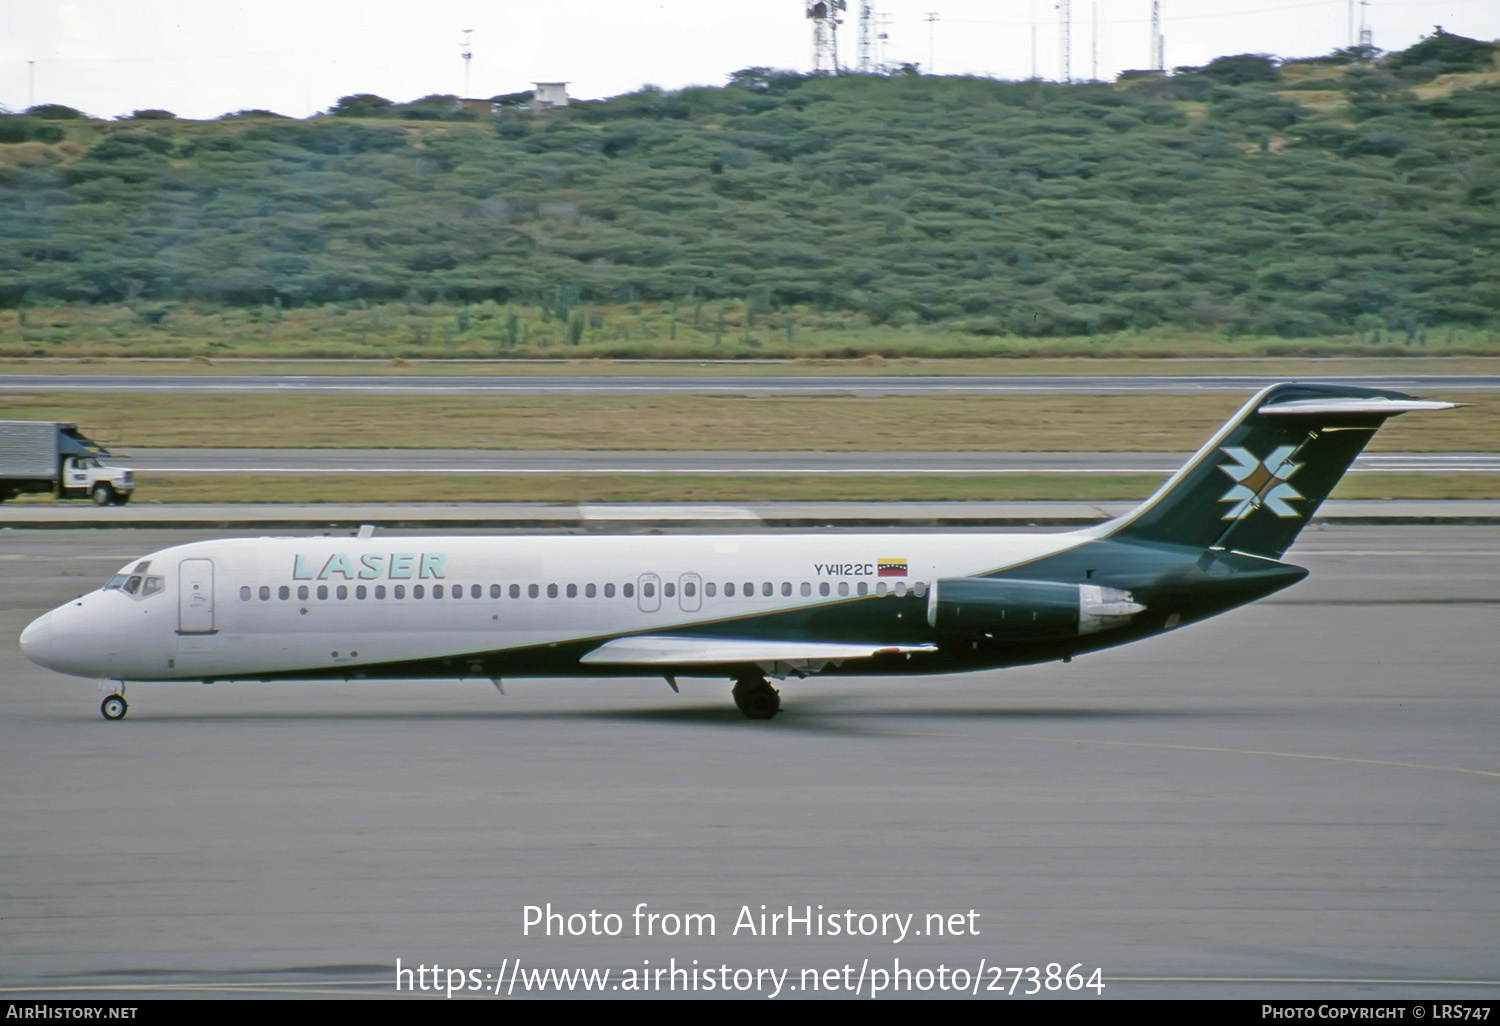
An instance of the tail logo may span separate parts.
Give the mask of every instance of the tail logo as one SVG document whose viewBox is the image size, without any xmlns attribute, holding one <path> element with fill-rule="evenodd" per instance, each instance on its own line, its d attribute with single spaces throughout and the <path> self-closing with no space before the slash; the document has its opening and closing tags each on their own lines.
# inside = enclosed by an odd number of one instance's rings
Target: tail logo
<svg viewBox="0 0 1500 1026">
<path fill-rule="evenodd" d="M 1235 504 L 1221 518 L 1227 520 L 1241 520 L 1256 509 L 1267 508 L 1280 518 L 1294 518 L 1303 515 L 1288 504 L 1288 500 L 1303 500 L 1303 496 L 1286 481 L 1303 465 L 1291 462 L 1296 446 L 1286 445 L 1275 448 L 1263 462 L 1243 447 L 1224 447 L 1220 449 L 1232 462 L 1219 466 L 1235 483 L 1218 501 Z"/>
</svg>

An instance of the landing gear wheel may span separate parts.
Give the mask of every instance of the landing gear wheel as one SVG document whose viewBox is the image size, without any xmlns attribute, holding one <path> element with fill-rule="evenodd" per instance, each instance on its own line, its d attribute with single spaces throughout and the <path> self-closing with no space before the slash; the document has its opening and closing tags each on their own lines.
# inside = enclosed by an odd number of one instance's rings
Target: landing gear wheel
<svg viewBox="0 0 1500 1026">
<path fill-rule="evenodd" d="M 106 697 L 101 704 L 101 714 L 108 720 L 118 720 L 123 718 L 128 710 L 128 705 L 123 695 L 113 694 Z"/>
<path fill-rule="evenodd" d="M 92 502 L 97 506 L 105 506 L 110 504 L 113 500 L 113 490 L 109 484 L 100 483 L 94 487 L 91 493 Z"/>
<path fill-rule="evenodd" d="M 753 720 L 767 720 L 773 718 L 780 710 L 780 701 L 779 692 L 762 677 L 754 676 L 738 678 L 732 690 L 732 695 L 737 706 L 746 717 Z"/>
</svg>

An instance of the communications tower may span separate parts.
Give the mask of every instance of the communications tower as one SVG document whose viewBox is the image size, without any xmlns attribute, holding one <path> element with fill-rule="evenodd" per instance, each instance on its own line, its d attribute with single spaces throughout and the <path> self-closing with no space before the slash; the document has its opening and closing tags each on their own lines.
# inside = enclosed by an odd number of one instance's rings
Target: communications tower
<svg viewBox="0 0 1500 1026">
<path fill-rule="evenodd" d="M 882 44 L 888 37 L 882 26 L 882 19 L 876 14 L 874 0 L 860 0 L 859 13 L 859 30 L 857 70 L 864 74 L 879 74 L 883 68 Z"/>
<path fill-rule="evenodd" d="M 831 72 L 835 74 L 840 72 L 837 49 L 837 29 L 842 20 L 841 14 L 847 9 L 847 0 L 806 0 L 806 17 L 813 22 L 813 72 Z"/>
</svg>

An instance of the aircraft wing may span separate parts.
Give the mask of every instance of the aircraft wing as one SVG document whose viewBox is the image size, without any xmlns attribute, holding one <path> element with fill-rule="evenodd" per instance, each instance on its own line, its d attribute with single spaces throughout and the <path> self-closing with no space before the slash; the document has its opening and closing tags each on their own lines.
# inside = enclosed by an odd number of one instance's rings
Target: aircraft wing
<svg viewBox="0 0 1500 1026">
<path fill-rule="evenodd" d="M 581 657 L 580 662 L 593 665 L 660 666 L 722 664 L 822 663 L 887 654 L 936 651 L 936 646 L 931 644 L 882 644 L 760 639 L 739 639 L 678 636 L 629 636 L 608 641 Z"/>
</svg>

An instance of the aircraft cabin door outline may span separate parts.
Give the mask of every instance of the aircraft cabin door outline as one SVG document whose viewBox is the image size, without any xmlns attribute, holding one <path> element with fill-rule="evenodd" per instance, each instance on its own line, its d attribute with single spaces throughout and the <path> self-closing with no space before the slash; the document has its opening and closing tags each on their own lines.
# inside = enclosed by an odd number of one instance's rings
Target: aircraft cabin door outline
<svg viewBox="0 0 1500 1026">
<path fill-rule="evenodd" d="M 652 573 L 644 573 L 639 576 L 637 583 L 637 592 L 639 609 L 643 612 L 655 612 L 660 609 L 661 601 L 661 589 L 659 575 Z"/>
<path fill-rule="evenodd" d="M 216 632 L 214 608 L 213 561 L 205 558 L 183 559 L 179 564 L 178 586 L 179 634 L 212 634 Z"/>
<path fill-rule="evenodd" d="M 701 580 L 698 573 L 685 573 L 680 576 L 679 583 L 679 598 L 681 609 L 685 612 L 698 612 L 701 608 Z"/>
</svg>

